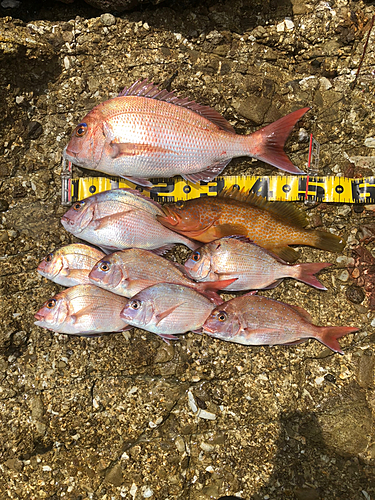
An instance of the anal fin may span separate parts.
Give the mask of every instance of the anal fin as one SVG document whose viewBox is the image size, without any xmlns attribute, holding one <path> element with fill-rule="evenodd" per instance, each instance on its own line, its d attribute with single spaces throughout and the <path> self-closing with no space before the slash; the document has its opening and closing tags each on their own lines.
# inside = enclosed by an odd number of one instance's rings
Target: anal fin
<svg viewBox="0 0 375 500">
<path fill-rule="evenodd" d="M 208 182 L 220 175 L 226 166 L 230 162 L 230 158 L 220 162 L 215 163 L 207 168 L 207 169 L 203 171 L 190 174 L 181 174 L 184 179 L 188 181 L 193 183 L 197 183 L 201 181 Z"/>
</svg>

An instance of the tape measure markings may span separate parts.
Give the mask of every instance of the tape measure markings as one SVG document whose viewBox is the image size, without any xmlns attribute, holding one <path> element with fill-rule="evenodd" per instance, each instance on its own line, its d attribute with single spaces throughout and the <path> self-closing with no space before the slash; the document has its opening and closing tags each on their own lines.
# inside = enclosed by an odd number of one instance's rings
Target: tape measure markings
<svg viewBox="0 0 375 500">
<path fill-rule="evenodd" d="M 170 179 L 157 179 L 151 191 L 137 187 L 137 185 L 121 178 L 91 177 L 72 179 L 67 179 L 62 191 L 63 202 L 69 204 L 73 202 L 107 190 L 118 188 L 129 188 L 138 189 L 144 194 L 159 202 L 171 202 L 179 200 L 186 200 L 204 196 L 215 196 L 225 188 L 235 186 L 238 190 L 242 189 L 253 192 L 271 201 L 297 201 L 349 203 L 375 203 L 375 177 L 358 179 L 330 176 L 325 177 L 319 176 L 271 176 L 267 177 L 240 175 L 238 176 L 225 176 L 219 177 L 212 181 L 194 184 L 186 181 L 179 177 Z"/>
</svg>

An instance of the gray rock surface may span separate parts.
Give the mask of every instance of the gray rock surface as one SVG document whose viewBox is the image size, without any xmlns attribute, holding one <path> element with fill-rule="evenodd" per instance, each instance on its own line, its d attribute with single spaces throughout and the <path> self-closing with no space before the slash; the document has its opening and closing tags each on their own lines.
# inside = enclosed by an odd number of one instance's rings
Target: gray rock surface
<svg viewBox="0 0 375 500">
<path fill-rule="evenodd" d="M 375 454 L 374 315 L 365 302 L 351 302 L 345 292 L 353 283 L 351 278 L 343 282 L 339 263 L 319 275 L 329 290 L 324 293 L 290 280 L 263 294 L 306 308 L 318 324 L 358 326 L 361 332 L 341 339 L 345 356 L 334 355 L 315 340 L 293 347 L 243 347 L 190 333 L 168 346 L 154 335 L 139 330 L 92 339 L 70 338 L 35 327 L 33 315 L 44 301 L 61 288 L 36 274 L 36 266 L 46 253 L 73 240 L 60 225 L 61 153 L 76 123 L 94 106 L 140 78 L 170 84 L 182 95 L 214 107 L 232 123 L 238 133 L 248 133 L 298 107 L 313 106 L 299 126 L 321 142 L 321 174 L 372 175 L 371 169 L 354 164 L 347 159 L 372 156 L 374 151 L 365 145 L 365 137 L 374 137 L 374 29 L 356 86 L 352 87 L 375 6 L 368 2 L 344 0 L 337 1 L 247 2 L 237 0 L 171 8 L 168 4 L 115 18 L 115 23 L 96 17 L 62 19 L 56 10 L 45 18 L 22 21 L 5 16 L 0 21 L 0 104 L 2 112 L 0 174 L 0 374 L 0 499 L 108 499 L 206 500 L 232 494 L 248 500 L 309 499 L 365 500 L 375 496 L 374 467 Z M 349 259 L 361 225 L 372 223 L 373 211 L 342 211 L 338 205 L 323 204 L 307 209 L 313 225 L 340 233 L 350 240 L 343 254 Z M 224 173 L 276 174 L 272 167 L 243 158 L 232 161 Z M 286 148 L 295 164 L 305 166 L 308 144 L 299 138 L 298 126 Z M 300 261 L 336 261 L 337 255 L 302 247 Z M 180 247 L 174 257 L 181 261 L 188 254 Z M 74 175 L 88 175 L 77 168 Z"/>
</svg>

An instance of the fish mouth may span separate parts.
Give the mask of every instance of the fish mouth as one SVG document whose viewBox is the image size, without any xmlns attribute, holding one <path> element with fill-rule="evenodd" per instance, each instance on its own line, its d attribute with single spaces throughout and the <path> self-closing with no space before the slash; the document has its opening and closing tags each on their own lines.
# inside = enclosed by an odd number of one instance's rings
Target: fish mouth
<svg viewBox="0 0 375 500">
<path fill-rule="evenodd" d="M 44 318 L 44 316 L 43 315 L 39 313 L 36 313 L 35 312 L 34 317 L 37 321 L 33 324 L 39 324 L 37 323 L 43 322 Z"/>
<path fill-rule="evenodd" d="M 203 325 L 200 330 L 206 334 L 210 335 L 214 333 L 214 330 L 208 326 L 207 325 Z"/>
<path fill-rule="evenodd" d="M 179 221 L 179 217 L 167 207 L 161 207 L 161 208 L 165 215 L 163 216 L 157 215 L 156 217 L 159 222 L 168 227 L 169 226 L 174 226 L 178 225 Z"/>
</svg>

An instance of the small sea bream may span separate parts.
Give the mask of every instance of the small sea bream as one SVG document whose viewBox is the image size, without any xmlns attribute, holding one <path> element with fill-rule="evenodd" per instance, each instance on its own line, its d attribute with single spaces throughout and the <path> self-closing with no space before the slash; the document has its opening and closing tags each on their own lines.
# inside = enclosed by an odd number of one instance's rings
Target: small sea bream
<svg viewBox="0 0 375 500">
<path fill-rule="evenodd" d="M 292 265 L 288 264 L 270 251 L 266 250 L 242 237 L 225 237 L 210 243 L 206 244 L 195 251 L 185 263 L 185 268 L 195 280 L 203 282 L 227 280 L 233 278 L 237 278 L 233 283 L 226 286 L 225 291 L 237 291 L 273 288 L 279 284 L 284 278 L 292 278 L 296 279 L 321 290 L 326 290 L 323 284 L 313 275 L 332 264 L 326 263 L 305 263 Z"/>
<path fill-rule="evenodd" d="M 129 329 L 128 325 L 120 316 L 121 310 L 126 306 L 128 299 L 99 288 L 91 284 L 77 285 L 63 290 L 47 301 L 35 315 L 36 320 L 35 325 L 60 333 L 72 335 L 96 336 L 104 333 L 119 332 Z"/>
<path fill-rule="evenodd" d="M 193 281 L 184 267 L 146 250 L 134 248 L 121 251 L 118 251 L 104 257 L 96 263 L 90 273 L 89 278 L 93 284 L 97 285 L 114 293 L 128 297 L 132 297 L 142 290 L 158 283 L 173 283 L 188 286 L 207 296 L 213 300 L 219 300 L 221 303 L 220 297 L 213 291 L 224 288 L 228 284 L 232 283 L 233 279 L 223 281 L 222 286 L 217 282 L 198 283 Z"/>
<path fill-rule="evenodd" d="M 206 243 L 219 239 L 225 236 L 239 235 L 244 236 L 260 246 L 273 252 L 285 261 L 294 262 L 300 255 L 288 245 L 307 245 L 330 251 L 341 251 L 345 245 L 345 239 L 328 232 L 306 229 L 307 221 L 305 214 L 291 203 L 283 202 L 269 202 L 256 194 L 238 190 L 233 187 L 224 191 L 217 196 L 203 197 L 163 205 L 164 217 L 157 216 L 158 220 L 167 227 L 187 237 Z"/>
<path fill-rule="evenodd" d="M 268 298 L 256 295 L 252 293 L 237 297 L 218 306 L 212 311 L 202 327 L 202 331 L 212 337 L 244 345 L 287 345 L 298 344 L 312 338 L 317 340 L 335 352 L 343 354 L 338 339 L 348 334 L 356 332 L 359 328 L 340 326 L 317 326 L 313 324 L 311 316 L 302 307 L 291 305 Z"/>
<path fill-rule="evenodd" d="M 62 218 L 61 221 L 64 228 L 75 236 L 99 247 L 107 253 L 132 247 L 148 249 L 162 253 L 179 243 L 187 246 L 192 249 L 196 249 L 198 245 L 187 238 L 176 233 L 165 227 L 156 220 L 157 215 L 163 217 L 164 213 L 158 203 L 132 189 L 115 189 L 102 192 L 80 201 L 75 202 Z"/>
<path fill-rule="evenodd" d="M 177 340 L 176 334 L 180 334 L 195 330 L 200 329 L 208 316 L 214 307 L 214 304 L 206 297 L 189 287 L 175 284 L 161 283 L 152 286 L 141 291 L 129 300 L 120 315 L 123 320 L 131 325 L 154 333 L 166 340 Z"/>
<path fill-rule="evenodd" d="M 61 285 L 68 287 L 74 286 L 78 284 L 91 284 L 88 275 L 98 260 L 106 255 L 96 248 L 84 244 L 74 243 L 60 248 L 48 254 L 38 266 L 37 271 L 43 276 Z"/>
<path fill-rule="evenodd" d="M 229 122 L 211 107 L 201 105 L 187 98 L 179 98 L 172 92 L 161 90 L 155 85 L 144 80 L 124 89 L 119 95 L 98 105 L 82 119 L 75 129 L 70 140 L 63 153 L 64 158 L 79 166 L 116 176 L 120 176 L 140 185 L 150 186 L 149 178 L 167 178 L 180 175 L 190 182 L 209 181 L 221 173 L 232 158 L 242 156 L 251 156 L 290 173 L 299 174 L 304 173 L 292 163 L 285 153 L 283 147 L 295 124 L 310 108 L 306 107 L 293 112 L 257 131 L 245 136 L 236 134 Z"/>
</svg>

